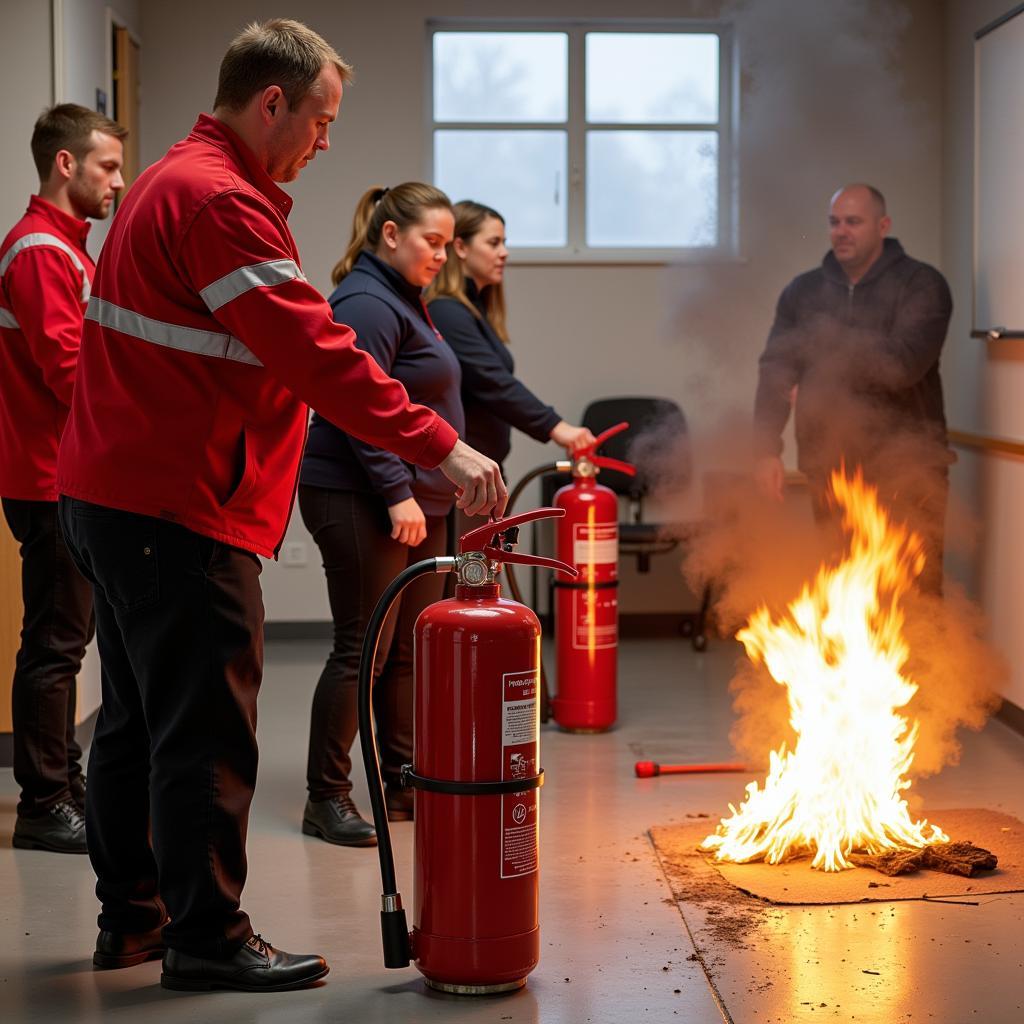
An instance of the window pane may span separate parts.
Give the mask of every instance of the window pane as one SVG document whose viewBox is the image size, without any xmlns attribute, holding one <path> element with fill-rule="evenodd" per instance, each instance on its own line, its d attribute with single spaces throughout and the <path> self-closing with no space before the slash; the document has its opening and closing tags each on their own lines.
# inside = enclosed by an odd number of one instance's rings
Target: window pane
<svg viewBox="0 0 1024 1024">
<path fill-rule="evenodd" d="M 717 134 L 713 132 L 588 131 L 586 218 L 587 244 L 591 246 L 624 247 L 697 247 L 717 245 Z"/>
<path fill-rule="evenodd" d="M 653 122 L 674 123 L 716 123 L 718 118 L 719 74 L 719 36 L 711 34 L 588 33 L 586 37 L 586 119 L 592 122 L 619 123 Z"/>
<path fill-rule="evenodd" d="M 434 182 L 454 200 L 472 199 L 498 210 L 505 219 L 510 247 L 564 247 L 567 243 L 566 187 L 567 137 L 564 131 L 514 130 L 439 130 L 434 132 Z"/>
<path fill-rule="evenodd" d="M 463 32 L 438 32 L 433 35 L 434 121 L 491 122 L 561 122 L 567 118 L 567 80 L 568 36 L 562 33 Z"/>
</svg>

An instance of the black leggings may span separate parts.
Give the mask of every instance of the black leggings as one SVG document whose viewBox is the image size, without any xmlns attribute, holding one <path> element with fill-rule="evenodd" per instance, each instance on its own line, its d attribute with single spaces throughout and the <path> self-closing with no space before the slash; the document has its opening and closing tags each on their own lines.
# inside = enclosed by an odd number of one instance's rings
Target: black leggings
<svg viewBox="0 0 1024 1024">
<path fill-rule="evenodd" d="M 299 505 L 303 521 L 320 549 L 326 576 L 334 630 L 334 643 L 318 682 L 312 704 L 307 780 L 310 797 L 316 802 L 351 791 L 351 750 L 357 731 L 357 674 L 362 642 L 372 610 L 389 582 L 409 564 L 446 553 L 446 516 L 426 516 L 427 536 L 419 546 L 413 548 L 390 539 L 391 525 L 384 500 L 374 495 L 302 485 L 299 489 Z M 374 668 L 374 711 L 383 778 L 391 785 L 397 785 L 402 765 L 412 761 L 413 679 L 413 626 L 422 609 L 442 598 L 444 576 L 427 574 L 406 589 L 384 626 Z"/>
</svg>

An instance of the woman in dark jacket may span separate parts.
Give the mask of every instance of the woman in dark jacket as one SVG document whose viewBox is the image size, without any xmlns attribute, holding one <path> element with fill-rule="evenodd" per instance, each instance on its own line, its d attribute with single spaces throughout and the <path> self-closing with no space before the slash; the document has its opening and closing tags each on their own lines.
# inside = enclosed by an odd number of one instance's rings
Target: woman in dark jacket
<svg viewBox="0 0 1024 1024">
<path fill-rule="evenodd" d="M 301 470 L 299 496 L 300 514 L 322 553 L 334 626 L 334 644 L 316 688 L 312 710 L 307 777 L 309 794 L 301 831 L 340 845 L 375 845 L 375 829 L 360 816 L 351 798 L 350 752 L 357 730 L 357 670 L 362 641 L 371 611 L 388 583 L 410 563 L 445 553 L 447 516 L 455 501 L 454 488 L 439 470 L 415 469 L 387 451 L 362 443 L 314 413 Z M 443 266 L 454 225 L 451 205 L 445 194 L 427 184 L 407 183 L 391 189 L 372 188 L 359 200 L 348 250 L 331 275 L 336 287 L 329 299 L 336 318 L 356 331 L 356 345 L 370 352 L 384 370 L 404 385 L 412 401 L 428 406 L 464 435 L 459 362 L 433 326 L 420 294 Z M 397 820 L 412 818 L 412 794 L 401 789 L 400 768 L 412 760 L 412 626 L 423 607 L 441 598 L 445 578 L 435 575 L 419 579 L 406 590 L 385 626 L 375 667 L 374 709 L 389 818 Z"/>
<path fill-rule="evenodd" d="M 462 370 L 462 397 L 466 418 L 466 442 L 501 464 L 510 451 L 512 426 L 541 442 L 551 440 L 570 451 L 594 442 L 588 428 L 572 426 L 515 377 L 513 359 L 508 347 L 503 281 L 508 252 L 505 242 L 505 222 L 498 212 L 477 202 L 463 201 L 455 205 L 455 236 L 449 248 L 449 260 L 427 292 L 429 313 L 443 336 L 458 357 Z"/>
</svg>

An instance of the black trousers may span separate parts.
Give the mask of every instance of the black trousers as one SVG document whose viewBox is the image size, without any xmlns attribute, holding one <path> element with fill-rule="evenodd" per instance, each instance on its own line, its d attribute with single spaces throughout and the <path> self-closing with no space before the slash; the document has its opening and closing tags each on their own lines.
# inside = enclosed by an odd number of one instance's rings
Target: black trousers
<svg viewBox="0 0 1024 1024">
<path fill-rule="evenodd" d="M 17 813 L 24 817 L 38 816 L 69 796 L 69 785 L 81 775 L 81 749 L 75 738 L 76 680 L 87 645 L 93 636 L 92 588 L 75 566 L 59 528 L 56 502 L 2 499 L 5 519 L 19 544 L 22 566 L 23 623 L 12 688 L 13 750 L 14 776 L 21 790 Z"/>
<path fill-rule="evenodd" d="M 446 516 L 427 516 L 427 537 L 417 548 L 390 539 L 391 526 L 385 502 L 377 496 L 303 485 L 298 489 L 301 517 L 322 553 L 334 630 L 333 646 L 318 681 L 312 705 L 307 777 L 310 798 L 316 801 L 352 791 L 350 751 L 358 729 L 357 710 L 358 665 L 363 639 L 372 610 L 389 582 L 410 564 L 446 553 Z M 412 762 L 413 728 L 413 626 L 422 609 L 442 598 L 444 575 L 428 575 L 408 586 L 384 626 L 374 667 L 373 707 L 383 777 L 388 784 L 397 785 L 402 765 Z"/>
<path fill-rule="evenodd" d="M 897 523 L 905 523 L 922 537 L 925 559 L 924 569 L 917 579 L 917 587 L 920 593 L 941 597 L 943 592 L 944 537 L 949 487 L 947 467 L 939 467 L 931 471 L 908 475 L 904 481 L 879 480 L 868 474 L 868 482 L 878 487 L 880 500 Z M 826 477 L 808 476 L 814 518 L 819 523 L 838 521 L 839 511 L 829 502 L 829 481 Z"/>
<path fill-rule="evenodd" d="M 76 563 L 94 586 L 103 701 L 90 754 L 86 820 L 89 854 L 98 880 L 99 928 L 119 932 L 145 931 L 171 915 L 163 936 L 169 947 L 206 957 L 228 956 L 252 935 L 249 919 L 238 907 L 247 869 L 245 847 L 249 808 L 257 775 L 256 704 L 263 661 L 263 615 L 259 557 L 165 521 L 61 497 L 60 520 Z"/>
</svg>

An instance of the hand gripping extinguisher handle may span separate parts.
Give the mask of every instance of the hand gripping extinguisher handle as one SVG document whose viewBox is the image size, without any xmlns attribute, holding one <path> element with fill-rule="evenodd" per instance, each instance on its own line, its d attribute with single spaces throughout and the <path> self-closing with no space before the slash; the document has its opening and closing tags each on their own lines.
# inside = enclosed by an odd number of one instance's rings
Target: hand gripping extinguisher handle
<svg viewBox="0 0 1024 1024">
<path fill-rule="evenodd" d="M 609 428 L 597 435 L 593 444 L 584 448 L 579 449 L 575 454 L 577 458 L 586 456 L 596 467 L 614 470 L 630 476 L 634 476 L 637 468 L 626 462 L 605 456 L 596 455 L 597 450 L 609 439 L 629 429 L 629 424 L 626 420 Z"/>
<path fill-rule="evenodd" d="M 395 600 L 414 579 L 427 574 L 451 571 L 455 564 L 455 558 L 432 558 L 418 562 L 402 571 L 387 587 L 373 610 L 364 635 L 358 677 L 358 716 L 360 740 L 377 840 L 382 886 L 381 923 L 385 966 L 391 968 L 408 967 L 412 956 L 411 945 L 405 912 L 397 886 L 394 860 L 374 731 L 371 698 L 373 670 L 383 624 Z"/>
</svg>

